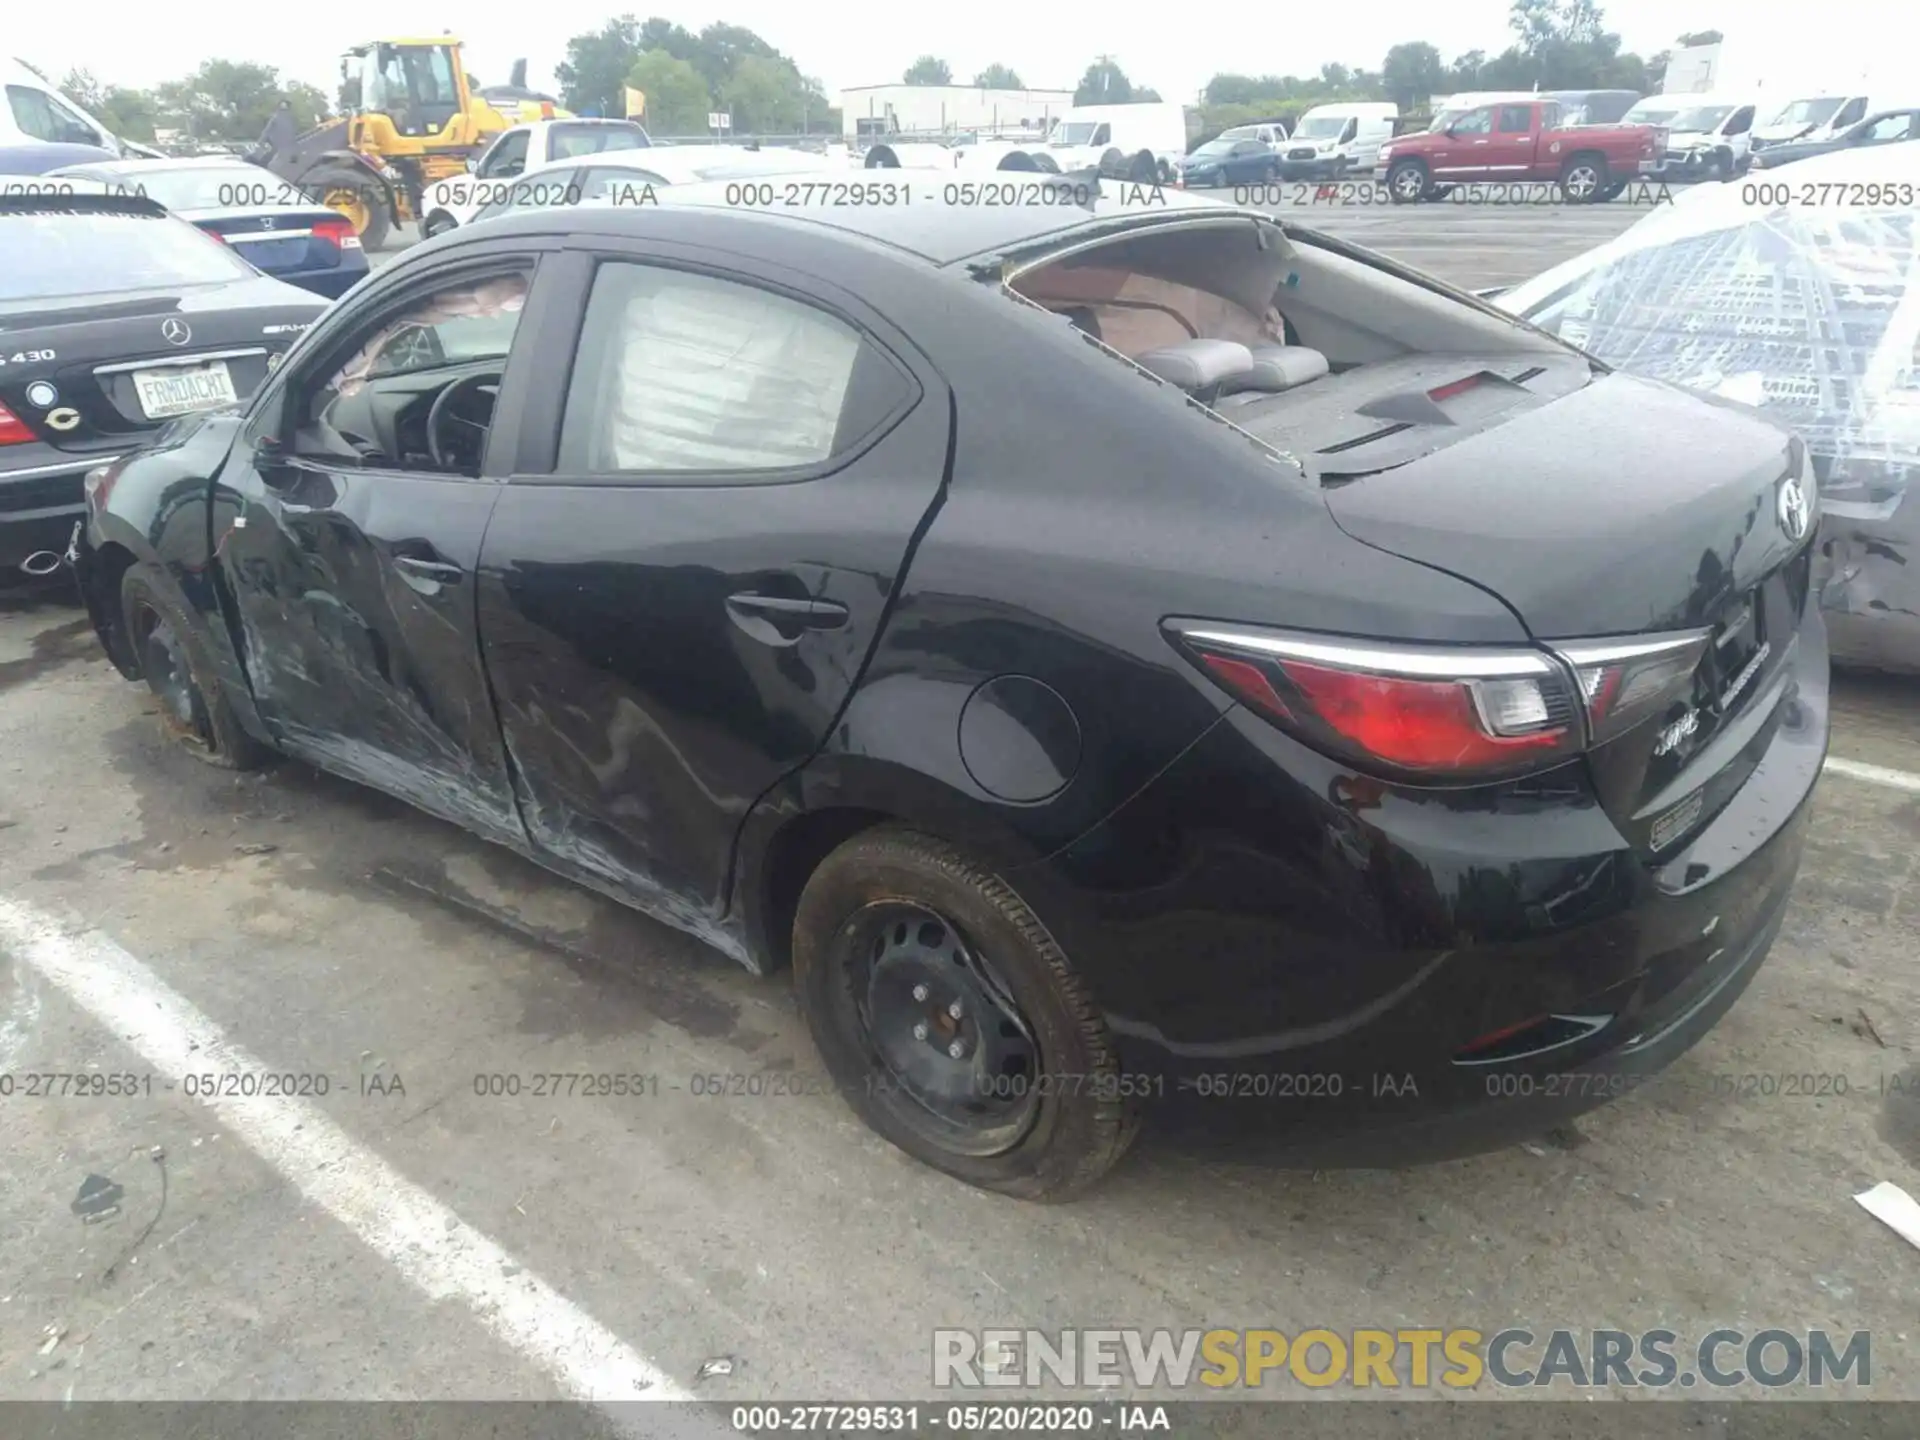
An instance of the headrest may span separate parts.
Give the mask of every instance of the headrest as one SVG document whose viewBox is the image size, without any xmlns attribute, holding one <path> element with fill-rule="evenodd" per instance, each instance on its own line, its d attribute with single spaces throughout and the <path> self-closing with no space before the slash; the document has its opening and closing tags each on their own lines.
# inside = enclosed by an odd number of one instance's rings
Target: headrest
<svg viewBox="0 0 1920 1440">
<path fill-rule="evenodd" d="M 1254 348 L 1251 352 L 1251 370 L 1236 382 L 1233 388 L 1266 391 L 1283 391 L 1329 374 L 1329 361 L 1323 353 L 1303 346 L 1271 345 Z"/>
<path fill-rule="evenodd" d="M 1135 362 L 1155 375 L 1188 391 L 1207 390 L 1229 378 L 1245 374 L 1253 368 L 1253 355 L 1247 346 L 1235 342 L 1213 339 L 1196 339 L 1153 349 L 1136 356 Z"/>
</svg>

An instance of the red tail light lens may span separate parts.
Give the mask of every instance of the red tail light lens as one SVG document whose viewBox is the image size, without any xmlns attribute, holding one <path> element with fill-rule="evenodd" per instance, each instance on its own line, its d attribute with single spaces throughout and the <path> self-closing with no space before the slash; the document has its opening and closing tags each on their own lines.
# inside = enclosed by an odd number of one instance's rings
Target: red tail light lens
<svg viewBox="0 0 1920 1440">
<path fill-rule="evenodd" d="M 8 445 L 29 442 L 37 438 L 32 430 L 3 404 L 0 404 L 0 445 Z"/>
<path fill-rule="evenodd" d="M 1238 700 L 1313 747 L 1367 769 L 1438 783 L 1471 783 L 1544 769 L 1666 713 L 1688 694 L 1709 637 L 1703 632 L 1537 649 L 1396 645 L 1209 622 L 1170 621 L 1167 629 L 1177 647 Z"/>
<path fill-rule="evenodd" d="M 361 242 L 350 221 L 340 219 L 336 220 L 323 220 L 315 223 L 311 229 L 314 237 L 331 242 L 343 250 L 361 248 Z"/>
<path fill-rule="evenodd" d="M 1176 623 L 1172 632 L 1179 647 L 1236 697 L 1309 744 L 1366 768 L 1443 781 L 1479 780 L 1544 768 L 1578 751 L 1584 741 L 1579 713 L 1565 669 L 1541 651 L 1375 645 L 1247 627 Z"/>
</svg>

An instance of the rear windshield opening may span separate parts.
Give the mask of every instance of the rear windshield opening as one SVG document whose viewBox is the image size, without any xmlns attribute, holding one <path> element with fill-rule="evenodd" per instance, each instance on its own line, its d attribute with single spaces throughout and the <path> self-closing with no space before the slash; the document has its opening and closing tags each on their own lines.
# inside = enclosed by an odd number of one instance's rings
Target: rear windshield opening
<svg viewBox="0 0 1920 1440">
<path fill-rule="evenodd" d="M 8 255 L 8 263 L 0 268 L 0 302 L 96 295 L 153 288 L 226 284 L 258 273 L 219 242 L 174 217 L 34 209 L 23 211 L 0 211 L 0 252 Z"/>
<path fill-rule="evenodd" d="M 1291 250 L 1277 232 L 1268 230 L 1269 247 L 1262 249 L 1257 228 L 1244 220 L 1198 227 L 1169 227 L 1070 255 L 1016 277 L 1009 288 L 1023 297 L 1062 316 L 1131 360 L 1153 349 L 1197 339 L 1222 339 L 1252 346 L 1288 343 L 1288 325 L 1274 300 L 1290 269 Z"/>
</svg>

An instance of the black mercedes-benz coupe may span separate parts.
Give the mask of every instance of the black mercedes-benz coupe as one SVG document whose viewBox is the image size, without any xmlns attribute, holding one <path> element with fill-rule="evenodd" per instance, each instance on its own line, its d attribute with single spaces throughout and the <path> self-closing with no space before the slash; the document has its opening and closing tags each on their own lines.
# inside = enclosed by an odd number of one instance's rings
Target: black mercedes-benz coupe
<svg viewBox="0 0 1920 1440">
<path fill-rule="evenodd" d="M 853 1107 L 900 1148 L 974 1184 L 1033 1198 L 1068 1196 L 1111 1167 L 1148 1115 L 1193 1132 L 1279 1131 L 1302 1161 L 1392 1163 L 1495 1146 L 1628 1090 L 1703 1034 L 1749 982 L 1782 921 L 1827 740 L 1827 648 L 1807 588 L 1814 496 L 1803 445 L 1753 412 L 1616 372 L 1476 299 L 1342 243 L 1234 207 L 1132 187 L 1064 205 L 1040 183 L 991 205 L 944 174 L 899 172 L 837 207 L 791 186 L 674 186 L 640 204 L 512 216 L 416 246 L 307 332 L 247 409 L 179 421 L 148 451 L 95 472 L 75 565 L 99 635 L 119 670 L 152 686 L 180 739 L 229 767 L 280 751 L 382 789 L 689 931 L 761 974 L 788 966 L 825 1064 Z"/>
<path fill-rule="evenodd" d="M 245 399 L 327 302 L 267 276 L 151 199 L 99 181 L 0 175 L 0 590 L 54 584 L 82 509 L 84 473 L 144 443 L 172 418 Z"/>
</svg>

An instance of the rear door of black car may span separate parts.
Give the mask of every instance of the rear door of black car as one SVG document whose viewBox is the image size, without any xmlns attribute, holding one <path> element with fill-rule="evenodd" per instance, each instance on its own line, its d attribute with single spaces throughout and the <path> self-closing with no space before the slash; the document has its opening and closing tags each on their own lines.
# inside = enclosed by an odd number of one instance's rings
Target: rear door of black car
<svg viewBox="0 0 1920 1440">
<path fill-rule="evenodd" d="M 535 381 L 540 368 L 526 344 L 538 257 L 523 247 L 475 250 L 353 308 L 306 347 L 261 404 L 218 481 L 216 531 L 215 541 L 238 621 L 237 643 L 259 711 L 284 746 L 305 758 L 505 842 L 523 839 L 476 641 L 474 574 L 489 517 L 501 489 L 485 442 L 486 386 L 498 386 L 492 418 L 510 435 L 514 394 Z M 426 435 L 434 400 L 457 383 L 449 408 L 469 419 L 441 418 L 442 456 L 433 455 Z"/>
<path fill-rule="evenodd" d="M 555 307 L 535 346 L 565 381 L 536 396 L 522 425 L 523 448 L 492 519 L 481 560 L 480 635 L 530 839 L 555 859 L 611 881 L 666 909 L 711 915 L 721 908 L 735 829 L 758 795 L 813 754 L 843 706 L 874 642 L 916 534 L 942 490 L 951 405 L 945 384 L 909 342 L 852 294 L 772 264 L 661 243 L 580 239 L 564 259 L 575 305 Z"/>
</svg>

